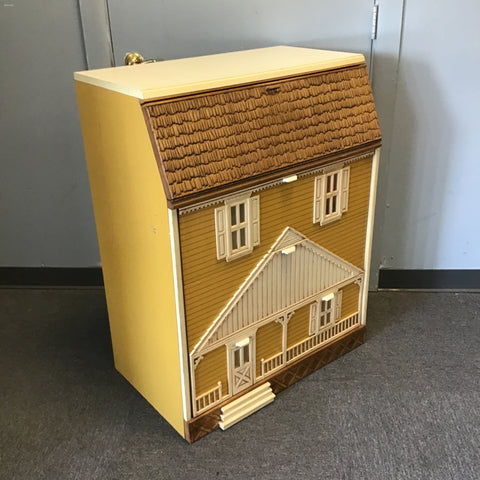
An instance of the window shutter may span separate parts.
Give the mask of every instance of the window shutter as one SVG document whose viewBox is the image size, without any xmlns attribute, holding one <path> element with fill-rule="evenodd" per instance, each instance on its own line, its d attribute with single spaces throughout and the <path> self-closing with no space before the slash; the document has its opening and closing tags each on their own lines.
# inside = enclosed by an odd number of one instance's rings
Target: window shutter
<svg viewBox="0 0 480 480">
<path fill-rule="evenodd" d="M 318 311 L 318 302 L 315 302 L 310 305 L 310 318 L 309 335 L 313 335 L 317 333 L 318 327 L 317 328 L 318 319 L 317 321 Z"/>
<path fill-rule="evenodd" d="M 256 246 L 260 244 L 260 230 L 259 207 L 259 195 L 250 198 L 250 213 L 251 223 L 250 221 L 251 229 L 251 245 L 252 247 Z"/>
<path fill-rule="evenodd" d="M 215 224 L 216 242 L 217 258 L 218 260 L 222 259 L 226 257 L 226 243 L 227 239 L 226 236 L 227 232 L 226 223 L 226 213 L 225 206 L 215 208 Z"/>
<path fill-rule="evenodd" d="M 317 223 L 322 224 L 323 217 L 324 201 L 325 177 L 325 175 L 323 175 L 315 178 L 314 193 L 313 223 Z"/>
<path fill-rule="evenodd" d="M 348 197 L 349 187 L 350 171 L 350 167 L 346 167 L 342 169 L 341 174 L 341 210 L 342 212 L 346 212 L 348 208 Z"/>
<path fill-rule="evenodd" d="M 334 312 L 335 318 L 335 322 L 339 321 L 341 318 L 342 297 L 343 292 L 344 291 L 340 290 L 335 294 L 335 314 Z"/>
</svg>

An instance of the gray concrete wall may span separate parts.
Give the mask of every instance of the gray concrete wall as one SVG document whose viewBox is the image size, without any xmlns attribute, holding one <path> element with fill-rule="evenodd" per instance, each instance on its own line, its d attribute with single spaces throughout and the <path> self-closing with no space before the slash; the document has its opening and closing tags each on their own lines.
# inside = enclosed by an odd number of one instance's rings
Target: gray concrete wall
<svg viewBox="0 0 480 480">
<path fill-rule="evenodd" d="M 283 43 L 361 51 L 369 56 L 370 11 L 368 7 L 346 15 L 345 2 L 356 6 L 358 0 L 346 0 L 342 3 L 301 0 L 295 3 L 285 0 L 259 2 L 252 0 L 241 2 L 170 2 L 117 0 L 108 3 L 97 0 L 53 0 L 46 2 L 31 0 L 10 0 L 0 5 L 0 79 L 2 86 L 0 110 L 1 160 L 0 191 L 0 266 L 93 266 L 99 264 L 98 248 L 73 84 L 73 71 L 108 66 L 111 62 L 110 33 L 105 21 L 110 14 L 117 62 L 121 65 L 125 51 L 138 49 L 147 57 L 174 58 Z M 141 38 L 147 39 L 147 43 L 138 43 Z M 339 24 L 344 32 L 339 34 Z M 371 0 L 362 0 L 367 5 Z"/>
<path fill-rule="evenodd" d="M 480 268 L 479 220 L 477 210 L 480 199 L 478 153 L 480 146 L 476 117 L 480 106 L 478 86 L 480 34 L 475 21 L 480 13 L 480 4 L 470 0 L 460 8 L 447 1 L 380 0 L 379 33 L 374 45 L 372 80 L 384 138 L 372 261 L 374 274 L 379 267 L 426 269 L 445 268 Z M 53 0 L 46 2 L 11 0 L 0 5 L 0 159 L 0 266 L 93 266 L 100 263 L 72 77 L 74 71 L 90 67 L 108 66 L 111 60 L 105 3 L 92 0 Z M 142 1 L 143 7 L 163 7 L 159 15 L 151 15 L 136 2 L 118 0 L 109 3 L 116 62 L 120 63 L 126 50 L 139 50 L 147 57 L 171 58 L 268 45 L 279 43 L 369 52 L 370 13 L 351 15 L 346 2 L 278 1 L 232 3 L 211 1 L 199 3 Z M 156 41 L 145 35 L 158 28 Z M 131 9 L 142 12 L 131 16 Z M 86 40 L 82 36 L 82 19 Z"/>
<path fill-rule="evenodd" d="M 338 50 L 357 51 L 368 56 L 370 52 L 370 37 L 372 13 L 372 0 L 340 0 L 332 2 L 325 0 L 264 0 L 222 1 L 214 0 L 166 2 L 155 0 L 143 0 L 139 3 L 128 0 L 108 1 L 116 65 L 122 64 L 125 52 L 140 51 L 145 58 L 172 59 L 283 44 Z"/>
<path fill-rule="evenodd" d="M 471 0 L 458 5 L 447 0 L 414 2 L 405 0 L 399 54 L 396 60 L 380 49 L 375 58 L 374 90 L 380 112 L 384 114 L 382 125 L 385 142 L 378 200 L 377 223 L 374 240 L 373 270 L 383 267 L 399 269 L 480 269 L 480 216 L 478 208 L 480 201 L 480 189 L 478 185 L 480 177 L 480 136 L 478 132 L 478 112 L 480 108 L 480 89 L 478 79 L 480 72 L 480 30 L 478 26 L 480 4 Z M 382 27 L 398 32 L 398 20 L 402 17 L 397 14 L 396 18 L 385 18 Z M 385 42 L 379 31 L 380 46 Z M 394 93 L 390 98 L 385 89 Z"/>
<path fill-rule="evenodd" d="M 0 201 L 0 266 L 93 266 L 99 263 L 97 242 L 73 83 L 73 71 L 86 68 L 77 0 L 24 1 L 10 0 L 0 5 Z"/>
</svg>

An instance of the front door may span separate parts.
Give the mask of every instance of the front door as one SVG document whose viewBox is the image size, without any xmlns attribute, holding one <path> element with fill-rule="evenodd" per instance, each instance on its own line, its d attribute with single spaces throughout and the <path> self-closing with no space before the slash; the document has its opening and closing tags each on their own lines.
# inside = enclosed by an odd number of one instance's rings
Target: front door
<svg viewBox="0 0 480 480">
<path fill-rule="evenodd" d="M 229 355 L 230 367 L 230 376 L 231 394 L 234 395 L 253 384 L 253 342 L 251 337 L 241 340 L 230 347 Z"/>
</svg>

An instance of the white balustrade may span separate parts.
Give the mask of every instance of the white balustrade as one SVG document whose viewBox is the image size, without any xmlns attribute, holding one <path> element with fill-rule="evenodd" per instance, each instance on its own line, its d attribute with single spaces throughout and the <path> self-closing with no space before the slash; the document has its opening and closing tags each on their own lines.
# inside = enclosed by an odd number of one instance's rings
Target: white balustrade
<svg viewBox="0 0 480 480">
<path fill-rule="evenodd" d="M 324 344 L 343 333 L 352 327 L 358 325 L 359 321 L 358 312 L 338 322 L 331 326 L 322 330 L 315 335 L 303 341 L 298 343 L 287 349 L 286 356 L 287 363 L 308 352 L 318 346 Z"/>
<path fill-rule="evenodd" d="M 308 338 L 298 343 L 287 349 L 286 354 L 280 353 L 267 359 L 261 359 L 260 364 L 261 369 L 259 378 L 262 378 L 281 368 L 295 359 L 328 342 L 359 324 L 359 315 L 356 313 L 322 330 L 315 335 Z"/>
<path fill-rule="evenodd" d="M 196 414 L 199 414 L 207 409 L 212 407 L 218 403 L 222 400 L 222 385 L 220 380 L 217 385 L 217 386 L 200 396 L 196 398 Z"/>
<path fill-rule="evenodd" d="M 287 349 L 286 354 L 280 353 L 273 356 L 265 360 L 262 358 L 260 362 L 261 370 L 259 378 L 262 378 L 280 369 L 287 364 L 301 356 L 341 335 L 347 330 L 351 329 L 359 324 L 359 315 L 356 313 L 322 330 L 315 335 L 308 338 L 298 343 Z M 222 401 L 222 383 L 219 381 L 216 387 L 196 398 L 195 404 L 196 408 L 196 415 L 214 406 Z"/>
<path fill-rule="evenodd" d="M 270 373 L 283 366 L 284 361 L 283 358 L 283 353 L 279 354 L 274 356 L 266 360 L 265 361 L 262 357 L 261 362 L 261 377 L 263 377 L 269 373 Z"/>
</svg>

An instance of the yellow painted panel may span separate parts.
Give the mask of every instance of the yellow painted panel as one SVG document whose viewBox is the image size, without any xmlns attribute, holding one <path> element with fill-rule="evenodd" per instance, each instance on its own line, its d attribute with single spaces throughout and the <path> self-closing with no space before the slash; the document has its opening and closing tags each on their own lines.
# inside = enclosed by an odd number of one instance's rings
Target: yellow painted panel
<svg viewBox="0 0 480 480">
<path fill-rule="evenodd" d="M 250 254 L 229 262 L 216 259 L 214 212 L 217 205 L 181 215 L 179 221 L 182 257 L 182 270 L 185 289 L 184 293 L 186 314 L 188 347 L 190 352 L 205 332 L 261 259 L 286 227 L 290 226 L 306 236 L 311 240 L 358 267 L 363 269 L 370 183 L 371 157 L 350 163 L 349 207 L 340 220 L 321 226 L 312 222 L 313 215 L 314 175 L 303 177 L 296 181 L 271 187 L 254 194 L 260 196 L 260 245 Z"/>
<path fill-rule="evenodd" d="M 305 339 L 309 336 L 310 304 L 304 306 L 297 310 L 291 318 L 288 324 L 287 335 L 287 349 L 294 345 Z"/>
<path fill-rule="evenodd" d="M 168 213 L 165 196 L 140 106 L 137 99 L 78 82 L 76 87 L 102 263 L 115 362 L 116 367 L 183 437 L 184 431 L 180 366 L 172 264 L 170 249 Z"/>
<path fill-rule="evenodd" d="M 258 377 L 261 373 L 261 359 L 266 360 L 275 355 L 281 353 L 282 349 L 282 327 L 280 323 L 273 321 L 259 328 L 256 335 L 256 374 Z"/>
<path fill-rule="evenodd" d="M 195 377 L 196 397 L 197 397 L 216 387 L 220 380 L 222 383 L 222 389 L 223 395 L 228 393 L 227 355 L 227 346 L 222 346 L 214 350 L 205 354 L 195 370 Z"/>
<path fill-rule="evenodd" d="M 342 318 L 345 318 L 359 311 L 359 286 L 355 284 L 350 284 L 343 289 L 342 300 Z"/>
</svg>

